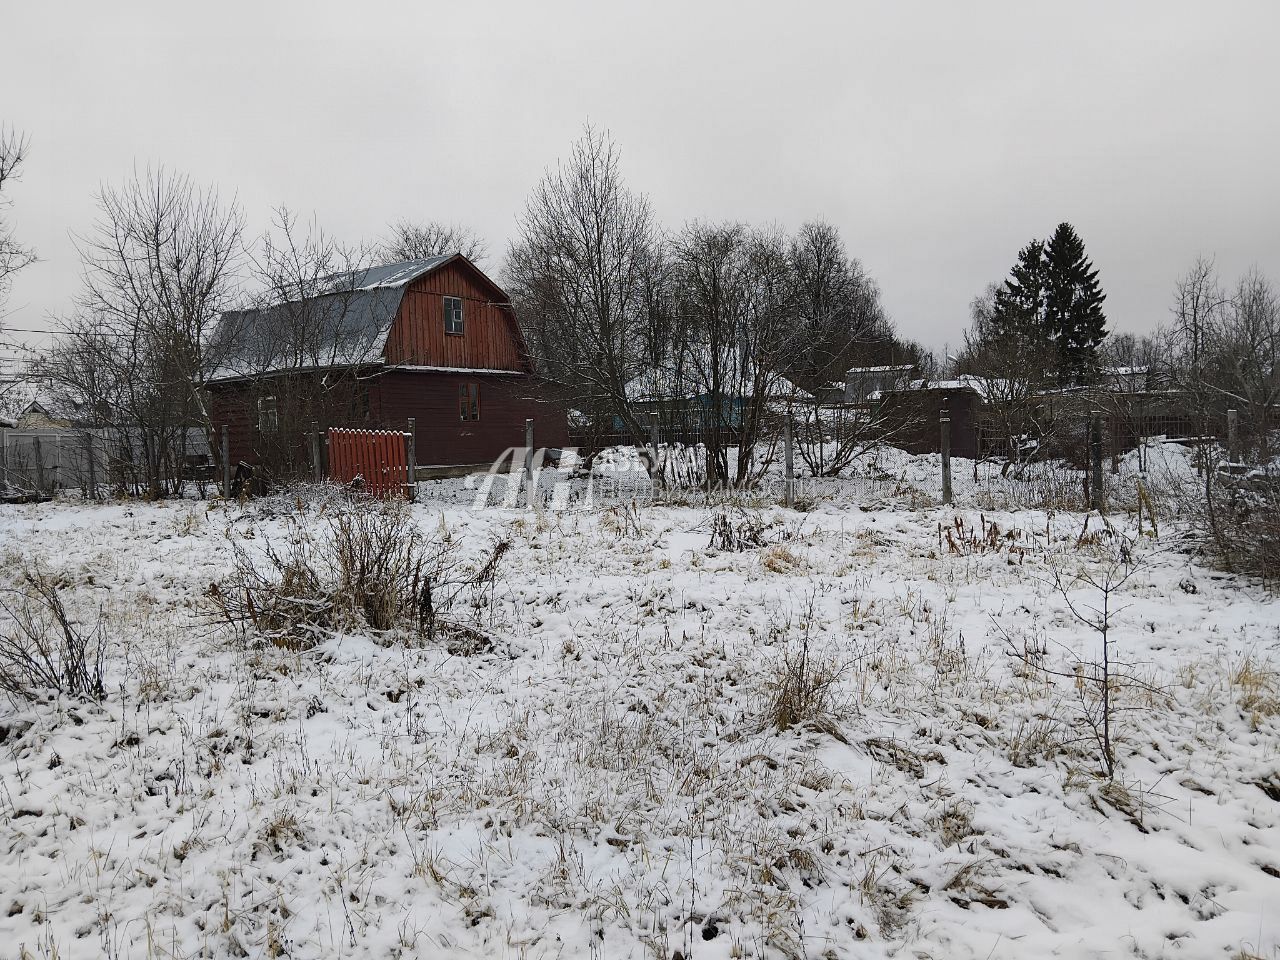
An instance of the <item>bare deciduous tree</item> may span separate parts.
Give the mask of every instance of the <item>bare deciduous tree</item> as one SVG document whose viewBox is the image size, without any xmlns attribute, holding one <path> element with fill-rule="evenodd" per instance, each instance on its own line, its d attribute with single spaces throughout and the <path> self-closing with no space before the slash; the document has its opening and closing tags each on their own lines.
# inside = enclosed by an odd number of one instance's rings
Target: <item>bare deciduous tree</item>
<svg viewBox="0 0 1280 960">
<path fill-rule="evenodd" d="M 104 188 L 99 198 L 100 219 L 91 232 L 78 240 L 84 268 L 84 284 L 74 316 L 67 320 L 51 351 L 38 365 L 38 374 L 68 405 L 113 433 L 120 457 L 141 469 L 140 483 L 149 495 L 157 498 L 180 488 L 191 430 L 208 430 L 209 420 L 201 384 L 216 359 L 210 355 L 210 336 L 217 318 L 237 291 L 243 220 L 236 202 L 224 203 L 214 188 L 197 188 L 187 177 L 160 169 L 135 176 L 120 186 Z"/>
<path fill-rule="evenodd" d="M 7 222 L 3 215 L 9 204 L 3 195 L 6 184 L 18 178 L 28 150 L 28 140 L 10 128 L 0 127 L 0 312 L 2 310 L 11 286 L 13 276 L 20 270 L 35 260 L 35 254 L 31 249 L 21 244 L 15 239 L 12 228 Z"/>
<path fill-rule="evenodd" d="M 1058 357 L 1055 345 L 1047 339 L 1022 334 L 996 322 L 997 299 L 1000 291 L 999 285 L 991 284 L 970 304 L 971 324 L 964 334 L 964 346 L 956 362 L 958 374 L 981 377 L 984 385 L 984 434 L 987 445 L 983 452 L 1006 457 L 1006 470 L 1017 469 L 1034 458 L 1037 453 L 1050 447 L 1055 431 L 1063 422 L 1063 405 L 1042 403 L 1043 392 L 1051 384 Z"/>
<path fill-rule="evenodd" d="M 872 351 L 892 340 L 892 330 L 880 302 L 879 290 L 856 258 L 851 258 L 837 229 L 823 220 L 804 224 L 789 244 L 788 257 L 795 298 L 797 333 L 787 367 L 793 380 L 808 390 L 842 378 L 846 371 Z"/>
<path fill-rule="evenodd" d="M 647 198 L 630 190 L 622 180 L 619 150 L 608 134 L 588 128 L 574 145 L 568 160 L 546 174 L 530 196 L 519 220 L 520 236 L 509 248 L 506 275 L 535 363 L 571 406 L 594 421 L 615 420 L 638 447 L 646 445 L 646 431 L 626 390 L 643 366 L 654 268 L 659 262 L 654 218 Z"/>
<path fill-rule="evenodd" d="M 1254 269 L 1240 279 L 1234 295 L 1218 315 L 1217 322 L 1209 331 L 1208 377 L 1211 384 L 1221 397 L 1222 404 L 1239 410 L 1244 429 L 1242 439 L 1258 462 L 1268 463 L 1273 455 L 1272 432 L 1280 399 L 1280 302 L 1269 280 Z"/>
<path fill-rule="evenodd" d="M 764 438 L 770 414 L 786 404 L 795 388 L 781 375 L 797 330 L 786 239 L 775 229 L 751 229 L 739 223 L 709 224 L 693 222 L 671 240 L 674 302 L 681 335 L 677 346 L 682 384 L 696 399 L 709 476 L 712 483 L 749 483 L 763 466 L 755 460 L 756 447 Z M 730 463 L 730 449 L 736 446 L 736 457 Z"/>
<path fill-rule="evenodd" d="M 267 476 L 277 478 L 307 475 L 310 453 L 304 436 L 313 425 L 356 422 L 362 369 L 379 363 L 378 345 L 395 312 L 386 299 L 363 289 L 362 277 L 376 257 L 369 248 L 343 244 L 313 221 L 303 225 L 291 210 L 278 208 L 272 229 L 259 240 L 250 272 L 255 289 L 245 309 L 225 313 L 215 338 L 220 359 L 219 377 L 237 380 L 235 393 L 248 407 L 250 441 L 256 463 Z"/>
<path fill-rule="evenodd" d="M 473 263 L 480 264 L 488 257 L 487 244 L 470 228 L 463 225 L 442 223 L 437 221 L 418 223 L 403 219 L 391 225 L 391 236 L 380 244 L 377 250 L 377 257 L 385 263 L 425 259 L 446 254 L 460 253 Z"/>
</svg>

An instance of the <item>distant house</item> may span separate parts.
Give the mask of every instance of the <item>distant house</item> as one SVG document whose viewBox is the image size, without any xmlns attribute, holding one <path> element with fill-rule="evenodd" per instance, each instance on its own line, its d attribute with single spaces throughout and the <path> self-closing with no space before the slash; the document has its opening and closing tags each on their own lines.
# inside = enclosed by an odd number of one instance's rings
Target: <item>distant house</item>
<svg viewBox="0 0 1280 960">
<path fill-rule="evenodd" d="M 847 371 L 843 382 L 837 385 L 840 389 L 840 402 L 851 405 L 863 403 L 876 398 L 887 391 L 905 386 L 917 375 L 917 368 L 911 364 L 899 364 L 851 368 Z"/>
<path fill-rule="evenodd" d="M 715 402 L 712 392 L 689 376 L 680 377 L 667 370 L 649 370 L 630 381 L 624 389 L 631 408 L 642 415 L 658 414 L 662 427 L 678 430 L 699 428 L 712 421 Z M 783 376 L 774 376 L 768 382 L 765 405 L 772 412 L 783 412 L 795 405 L 814 402 L 815 397 Z M 732 429 L 740 425 L 743 409 L 752 398 L 727 391 L 721 398 L 720 425 Z M 615 429 L 621 430 L 620 422 Z"/>
<path fill-rule="evenodd" d="M 526 418 L 535 420 L 535 442 L 541 447 L 567 444 L 566 412 L 543 393 L 507 294 L 465 256 L 454 254 L 375 267 L 330 278 L 313 297 L 223 315 L 214 348 L 226 356 L 208 384 L 214 429 L 226 424 L 232 462 L 262 463 L 281 442 L 279 431 L 312 420 L 319 427 L 404 428 L 413 417 L 418 464 L 462 465 L 490 463 L 509 448 L 524 445 Z"/>
<path fill-rule="evenodd" d="M 70 419 L 59 415 L 53 411 L 51 405 L 36 398 L 27 403 L 18 413 L 14 425 L 19 430 L 63 429 L 71 425 Z"/>
</svg>

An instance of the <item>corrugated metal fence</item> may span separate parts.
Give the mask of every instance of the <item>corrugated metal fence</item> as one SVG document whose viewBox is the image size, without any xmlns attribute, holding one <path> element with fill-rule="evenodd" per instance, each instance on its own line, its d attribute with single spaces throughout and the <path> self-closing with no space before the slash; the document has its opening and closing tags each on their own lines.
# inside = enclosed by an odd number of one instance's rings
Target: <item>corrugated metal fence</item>
<svg viewBox="0 0 1280 960">
<path fill-rule="evenodd" d="M 90 490 L 107 481 L 108 465 L 111 453 L 107 437 L 99 430 L 39 429 L 0 429 L 0 480 L 7 487 L 26 492 L 49 494 L 59 489 L 76 488 Z"/>
</svg>

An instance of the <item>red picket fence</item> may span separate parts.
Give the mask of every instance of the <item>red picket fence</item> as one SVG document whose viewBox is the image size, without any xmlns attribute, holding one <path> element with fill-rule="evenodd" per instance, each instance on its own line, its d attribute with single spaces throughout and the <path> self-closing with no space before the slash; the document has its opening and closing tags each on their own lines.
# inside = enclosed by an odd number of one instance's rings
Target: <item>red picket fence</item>
<svg viewBox="0 0 1280 960">
<path fill-rule="evenodd" d="M 329 428 L 328 433 L 328 461 L 330 479 L 349 484 L 359 478 L 364 492 L 376 497 L 410 496 L 411 490 L 409 474 L 410 468 L 408 451 L 410 435 L 402 431 Z"/>
</svg>

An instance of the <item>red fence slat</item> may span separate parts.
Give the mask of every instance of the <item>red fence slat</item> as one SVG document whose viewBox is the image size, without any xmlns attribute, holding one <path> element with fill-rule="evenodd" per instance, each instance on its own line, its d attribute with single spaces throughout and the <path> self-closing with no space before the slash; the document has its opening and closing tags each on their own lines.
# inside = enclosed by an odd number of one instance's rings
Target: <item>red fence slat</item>
<svg viewBox="0 0 1280 960">
<path fill-rule="evenodd" d="M 330 428 L 328 432 L 329 454 L 329 477 L 346 485 L 360 476 L 364 492 L 374 497 L 407 496 L 409 491 L 408 462 L 408 434 L 400 431 L 378 430 L 353 430 L 341 428 Z"/>
</svg>

